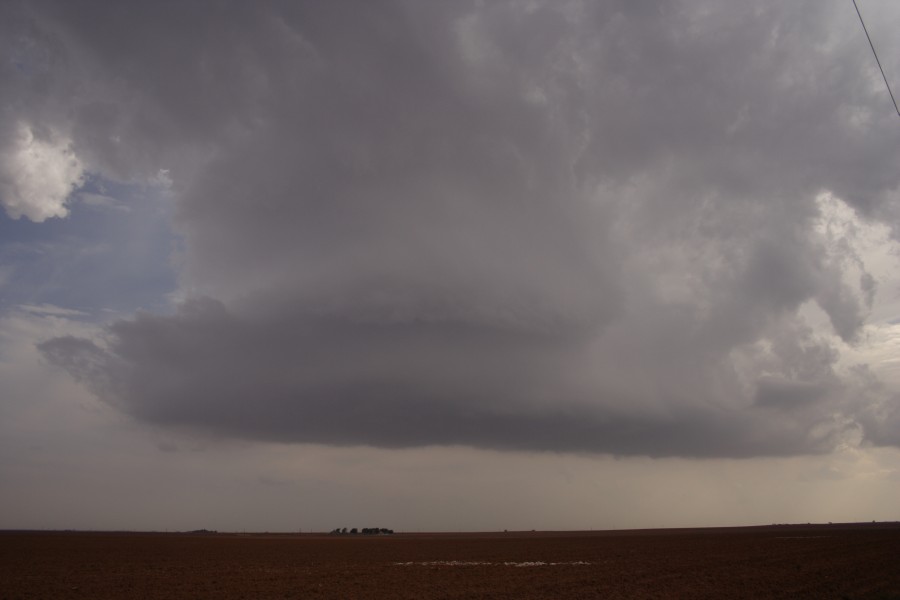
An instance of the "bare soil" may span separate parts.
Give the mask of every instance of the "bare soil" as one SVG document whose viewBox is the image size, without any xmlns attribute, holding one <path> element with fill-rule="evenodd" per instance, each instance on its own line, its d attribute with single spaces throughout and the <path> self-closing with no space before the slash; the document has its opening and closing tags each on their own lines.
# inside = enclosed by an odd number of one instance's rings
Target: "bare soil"
<svg viewBox="0 0 900 600">
<path fill-rule="evenodd" d="M 369 598 L 723 598 L 815 598 L 900 600 L 900 527 L 896 524 L 833 525 L 596 532 L 524 532 L 468 534 L 397 534 L 390 536 L 369 536 L 43 532 L 0 532 L 0 599 L 63 598 L 205 598 L 228 599 Z"/>
</svg>

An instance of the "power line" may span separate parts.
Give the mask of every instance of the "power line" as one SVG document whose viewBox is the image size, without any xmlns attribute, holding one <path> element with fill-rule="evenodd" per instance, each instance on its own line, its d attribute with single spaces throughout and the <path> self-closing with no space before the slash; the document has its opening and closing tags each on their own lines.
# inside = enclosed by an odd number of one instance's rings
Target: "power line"
<svg viewBox="0 0 900 600">
<path fill-rule="evenodd" d="M 885 83 L 898 115 L 900 117 L 900 108 L 898 108 L 897 102 L 889 85 L 888 81 L 876 52 L 874 45 L 869 34 L 857 5 L 856 0 L 852 0 L 857 13 L 871 48 L 877 64 L 882 75 Z"/>
</svg>

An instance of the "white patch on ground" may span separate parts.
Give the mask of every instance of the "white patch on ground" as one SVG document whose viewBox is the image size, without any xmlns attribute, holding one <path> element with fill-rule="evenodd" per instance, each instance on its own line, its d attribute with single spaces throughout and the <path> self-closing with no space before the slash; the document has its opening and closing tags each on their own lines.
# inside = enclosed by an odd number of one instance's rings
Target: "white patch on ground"
<svg viewBox="0 0 900 600">
<path fill-rule="evenodd" d="M 399 562 L 393 563 L 397 566 L 493 566 L 531 567 L 550 566 L 579 565 L 590 565 L 590 562 L 583 561 L 561 562 L 530 561 L 518 562 L 496 562 L 474 561 L 421 561 L 419 562 L 412 561 L 408 562 Z"/>
</svg>

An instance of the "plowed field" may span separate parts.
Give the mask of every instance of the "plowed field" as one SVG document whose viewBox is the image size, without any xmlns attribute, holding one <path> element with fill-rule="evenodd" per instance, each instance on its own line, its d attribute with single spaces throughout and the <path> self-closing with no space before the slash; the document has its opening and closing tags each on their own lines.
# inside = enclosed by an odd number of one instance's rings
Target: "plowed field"
<svg viewBox="0 0 900 600">
<path fill-rule="evenodd" d="M 750 598 L 864 598 L 900 600 L 900 526 L 869 525 L 782 526 L 722 529 L 462 534 L 398 534 L 391 536 L 284 535 L 0 532 L 0 599 L 39 598 L 214 598 L 218 599 L 381 598 Z"/>
</svg>

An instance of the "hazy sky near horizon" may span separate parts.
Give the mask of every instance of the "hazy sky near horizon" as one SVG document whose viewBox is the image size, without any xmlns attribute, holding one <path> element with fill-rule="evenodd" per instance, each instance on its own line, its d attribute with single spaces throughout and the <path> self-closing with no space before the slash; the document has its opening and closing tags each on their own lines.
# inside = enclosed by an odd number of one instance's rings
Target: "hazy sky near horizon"
<svg viewBox="0 0 900 600">
<path fill-rule="evenodd" d="M 0 2 L 0 528 L 307 529 L 373 525 L 402 529 L 555 529 L 719 525 L 796 521 L 897 520 L 900 491 L 900 122 L 850 0 L 745 3 L 684 1 L 308 2 L 108 2 Z M 859 1 L 888 78 L 900 83 L 900 6 L 885 0 Z"/>
</svg>

